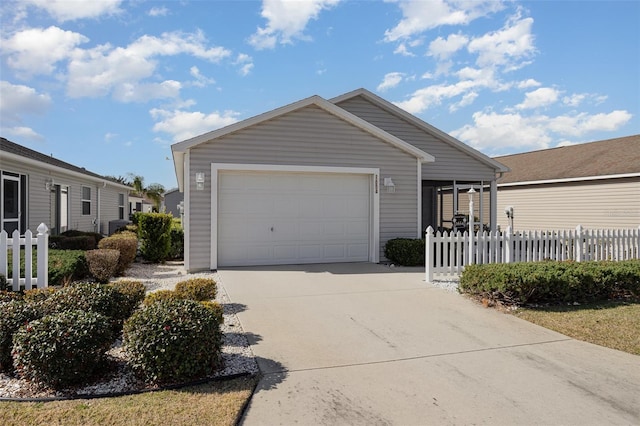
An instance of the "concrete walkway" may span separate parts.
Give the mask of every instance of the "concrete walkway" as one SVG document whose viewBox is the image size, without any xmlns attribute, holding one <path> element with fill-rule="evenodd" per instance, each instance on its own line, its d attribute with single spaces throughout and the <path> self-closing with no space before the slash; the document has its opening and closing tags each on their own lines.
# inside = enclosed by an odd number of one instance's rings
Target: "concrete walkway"
<svg viewBox="0 0 640 426">
<path fill-rule="evenodd" d="M 238 315 L 264 375 L 251 401 L 243 421 L 244 425 L 387 425 L 507 424 L 578 425 L 640 424 L 640 357 L 574 340 L 506 314 L 482 307 L 460 296 L 424 284 L 422 271 L 417 269 L 395 269 L 373 264 L 336 264 L 232 269 L 219 271 L 222 283 L 233 302 L 243 309 Z"/>
</svg>

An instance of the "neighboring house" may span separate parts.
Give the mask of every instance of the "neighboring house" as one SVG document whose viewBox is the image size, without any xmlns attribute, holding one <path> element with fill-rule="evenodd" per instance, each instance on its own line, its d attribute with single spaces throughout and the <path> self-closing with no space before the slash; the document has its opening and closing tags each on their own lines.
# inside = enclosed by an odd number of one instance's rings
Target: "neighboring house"
<svg viewBox="0 0 640 426">
<path fill-rule="evenodd" d="M 30 149 L 0 137 L 0 172 L 1 176 L 0 195 L 0 220 L 2 229 L 11 234 L 17 228 L 22 234 L 28 229 L 35 231 L 40 223 L 45 223 L 54 235 L 70 229 L 108 233 L 110 221 L 127 220 L 128 195 L 132 188 L 84 169 Z"/>
<path fill-rule="evenodd" d="M 485 222 L 495 224 L 497 212 L 495 199 L 497 175 L 509 169 L 367 90 L 359 89 L 330 100 L 314 96 L 173 145 L 172 149 L 179 189 L 184 193 L 185 265 L 188 270 L 216 269 L 225 266 L 369 261 L 378 262 L 384 258 L 384 245 L 390 239 L 398 237 L 420 238 L 426 226 L 439 227 L 453 216 L 454 211 L 440 213 L 443 207 L 437 195 L 443 189 L 454 188 L 456 209 L 460 190 L 465 192 L 472 186 L 485 188 L 492 193 L 490 213 Z M 465 195 L 461 204 L 467 205 Z"/>
<path fill-rule="evenodd" d="M 129 196 L 129 215 L 132 215 L 137 212 L 149 213 L 153 211 L 153 202 L 147 198 L 135 192 L 131 192 Z"/>
<path fill-rule="evenodd" d="M 514 228 L 522 230 L 548 230 L 573 229 L 579 224 L 586 228 L 601 229 L 637 228 L 640 224 L 640 135 L 626 137 L 498 157 L 494 158 L 512 170 L 498 181 L 498 196 L 499 224 L 505 230 L 509 223 L 503 209 L 511 205 L 514 210 Z"/>
<path fill-rule="evenodd" d="M 180 206 L 183 201 L 183 194 L 178 188 L 174 188 L 164 193 L 164 197 L 163 206 L 165 212 L 172 215 L 177 218 L 181 218 Z"/>
</svg>

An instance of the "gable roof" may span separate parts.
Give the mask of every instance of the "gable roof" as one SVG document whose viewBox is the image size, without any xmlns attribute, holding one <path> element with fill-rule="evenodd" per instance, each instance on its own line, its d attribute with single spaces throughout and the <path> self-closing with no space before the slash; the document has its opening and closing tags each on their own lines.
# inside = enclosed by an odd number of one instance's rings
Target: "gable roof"
<svg viewBox="0 0 640 426">
<path fill-rule="evenodd" d="M 496 170 L 497 173 L 502 172 L 508 172 L 509 168 L 497 161 L 474 149 L 448 134 L 427 123 L 419 118 L 411 114 L 388 101 L 363 88 L 360 88 L 355 90 L 333 98 L 329 101 L 335 104 L 360 96 L 386 111 L 403 119 L 414 125 L 423 131 L 428 133 L 434 136 Z"/>
<path fill-rule="evenodd" d="M 3 157 L 13 158 L 19 161 L 23 161 L 29 163 L 38 163 L 39 166 L 51 169 L 82 176 L 93 181 L 106 182 L 128 190 L 132 190 L 132 188 L 114 180 L 108 177 L 103 176 L 63 161 L 48 155 L 43 154 L 8 140 L 4 137 L 0 137 L 0 149 Z"/>
<path fill-rule="evenodd" d="M 516 154 L 497 157 L 495 158 L 509 167 L 513 170 L 497 181 L 499 185 L 513 184 L 538 183 L 549 181 L 564 181 L 587 180 L 609 177 L 640 176 L 640 134 L 624 137 Z"/>
<path fill-rule="evenodd" d="M 267 121 L 306 107 L 314 105 L 335 116 L 361 129 L 399 149 L 412 155 L 423 162 L 432 162 L 436 160 L 433 156 L 394 136 L 319 96 L 315 95 L 293 103 L 244 120 L 172 145 L 172 151 L 177 179 L 180 190 L 183 190 L 184 155 L 188 150 L 201 144 Z"/>
</svg>

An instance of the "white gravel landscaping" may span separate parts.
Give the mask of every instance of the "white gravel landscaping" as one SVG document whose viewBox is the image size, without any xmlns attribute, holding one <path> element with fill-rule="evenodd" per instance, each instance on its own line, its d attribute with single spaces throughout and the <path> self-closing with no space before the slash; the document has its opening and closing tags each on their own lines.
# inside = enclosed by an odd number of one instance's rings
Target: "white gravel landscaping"
<svg viewBox="0 0 640 426">
<path fill-rule="evenodd" d="M 219 275 L 214 272 L 187 274 L 183 267 L 182 262 L 168 262 L 164 264 L 155 264 L 135 263 L 127 271 L 127 276 L 118 279 L 134 279 L 143 282 L 148 292 L 164 289 L 173 290 L 178 282 L 189 278 L 202 277 L 213 278 L 218 284 L 218 292 L 216 300 L 224 306 L 224 323 L 221 327 L 224 336 L 222 350 L 223 368 L 215 373 L 214 377 L 221 377 L 244 373 L 256 374 L 259 370 L 253 354 L 236 315 L 235 305 L 231 303 L 221 282 Z M 122 361 L 125 356 L 119 340 L 108 353 L 116 360 L 120 360 L 118 371 L 111 377 L 84 387 L 65 391 L 39 390 L 24 380 L 13 378 L 0 373 L 0 398 L 43 398 L 67 396 L 71 394 L 78 395 L 92 395 L 128 392 L 150 388 L 135 378 Z"/>
</svg>

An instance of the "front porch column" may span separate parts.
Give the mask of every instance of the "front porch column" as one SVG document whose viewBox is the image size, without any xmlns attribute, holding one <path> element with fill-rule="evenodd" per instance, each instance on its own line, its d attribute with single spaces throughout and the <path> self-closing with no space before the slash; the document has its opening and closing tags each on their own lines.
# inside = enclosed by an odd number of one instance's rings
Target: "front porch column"
<svg viewBox="0 0 640 426">
<path fill-rule="evenodd" d="M 491 181 L 490 190 L 490 231 L 497 231 L 497 180 L 495 179 Z"/>
</svg>

